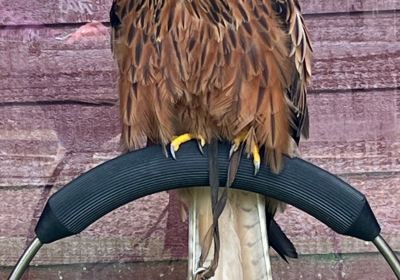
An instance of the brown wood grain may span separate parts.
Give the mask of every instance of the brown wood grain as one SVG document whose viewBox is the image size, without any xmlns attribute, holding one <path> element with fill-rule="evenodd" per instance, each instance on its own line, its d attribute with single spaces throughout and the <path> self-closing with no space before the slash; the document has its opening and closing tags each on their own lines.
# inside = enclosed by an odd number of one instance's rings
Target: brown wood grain
<svg viewBox="0 0 400 280">
<path fill-rule="evenodd" d="M 70 100 L 100 103 L 105 100 L 116 100 L 116 70 L 110 49 L 108 30 L 100 25 L 97 33 L 85 34 L 81 40 L 74 41 L 70 35 L 82 31 L 76 27 L 51 27 L 4 29 L 0 30 L 0 56 L 5 58 L 0 61 L 0 90 L 1 102 L 25 102 L 59 100 Z M 395 13 L 376 15 L 359 15 L 317 18 L 308 20 L 310 31 L 315 42 L 314 78 L 311 86 L 314 91 L 333 91 L 339 89 L 347 90 L 352 89 L 397 88 L 400 69 L 400 44 L 395 43 L 400 40 L 400 34 L 395 27 L 400 25 L 400 17 Z"/>
<path fill-rule="evenodd" d="M 22 24 L 29 25 L 63 23 L 74 23 L 87 22 L 92 20 L 105 21 L 109 21 L 108 13 L 111 6 L 112 0 L 60 0 L 43 3 L 42 1 L 38 0 L 25 1 L 21 0 L 11 1 L 1 0 L 0 7 L 2 11 L 2 16 L 0 19 L 0 24 L 5 25 L 20 25 Z M 301 2 L 304 13 L 309 14 L 334 13 L 363 12 L 379 12 L 400 9 L 400 3 L 396 0 L 362 0 L 364 1 L 352 0 L 324 1 L 315 0 L 303 0 Z"/>
</svg>

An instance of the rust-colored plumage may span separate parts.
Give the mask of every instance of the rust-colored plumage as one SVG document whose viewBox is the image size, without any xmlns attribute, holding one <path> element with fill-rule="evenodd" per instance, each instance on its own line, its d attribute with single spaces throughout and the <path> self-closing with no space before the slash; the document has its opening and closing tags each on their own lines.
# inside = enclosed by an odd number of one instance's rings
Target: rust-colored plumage
<svg viewBox="0 0 400 280">
<path fill-rule="evenodd" d="M 266 155 L 272 168 L 279 169 L 282 153 L 288 153 L 290 137 L 299 138 L 300 132 L 308 136 L 308 116 L 306 104 L 306 86 L 311 75 L 310 57 L 311 49 L 297 0 L 232 1 L 224 0 L 116 0 L 113 5 L 112 16 L 114 22 L 112 45 L 119 68 L 120 76 L 119 86 L 121 113 L 123 125 L 123 141 L 129 150 L 140 147 L 146 139 L 154 143 L 168 144 L 174 135 L 190 132 L 201 134 L 208 142 L 213 138 L 231 140 L 243 133 L 247 134 L 247 152 L 253 144 L 266 148 Z"/>
<path fill-rule="evenodd" d="M 112 37 L 112 47 L 119 69 L 119 88 L 123 143 L 128 150 L 136 149 L 150 142 L 166 145 L 177 135 L 191 133 L 204 137 L 208 143 L 217 138 L 230 141 L 245 134 L 245 149 L 249 154 L 254 145 L 265 148 L 266 163 L 277 173 L 282 166 L 282 155 L 292 153 L 292 143 L 298 143 L 301 134 L 308 136 L 308 114 L 306 102 L 306 89 L 311 76 L 311 46 L 297 0 L 115 0 L 111 11 Z"/>
</svg>

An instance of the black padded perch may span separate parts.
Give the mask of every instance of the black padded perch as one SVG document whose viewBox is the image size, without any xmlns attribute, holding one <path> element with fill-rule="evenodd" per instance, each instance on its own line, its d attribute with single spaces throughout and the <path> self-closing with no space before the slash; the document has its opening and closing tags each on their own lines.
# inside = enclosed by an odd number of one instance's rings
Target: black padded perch
<svg viewBox="0 0 400 280">
<path fill-rule="evenodd" d="M 200 154 L 196 143 L 193 141 L 181 146 L 176 159 L 166 158 L 160 146 L 153 146 L 123 155 L 98 166 L 77 178 L 50 197 L 40 218 L 35 230 L 37 236 L 20 259 L 10 276 L 11 280 L 20 279 L 32 259 L 42 245 L 79 233 L 104 215 L 125 204 L 139 198 L 159 192 L 173 189 L 208 185 L 208 156 Z M 400 278 L 400 263 L 394 253 L 380 235 L 380 227 L 364 195 L 337 177 L 314 165 L 298 158 L 291 159 L 285 158 L 284 168 L 279 175 L 274 174 L 267 168 L 262 168 L 255 177 L 252 161 L 242 158 L 236 178 L 232 187 L 265 195 L 283 201 L 296 207 L 315 217 L 338 233 L 373 242 L 384 256 L 399 280 Z M 228 156 L 230 147 L 229 143 L 219 143 L 218 160 L 221 186 L 225 185 L 226 176 L 229 162 Z"/>
</svg>

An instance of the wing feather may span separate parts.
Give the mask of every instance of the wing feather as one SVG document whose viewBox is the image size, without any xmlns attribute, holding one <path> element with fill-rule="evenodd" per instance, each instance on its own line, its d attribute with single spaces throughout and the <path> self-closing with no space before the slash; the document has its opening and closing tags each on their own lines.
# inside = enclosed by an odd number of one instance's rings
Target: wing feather
<svg viewBox="0 0 400 280">
<path fill-rule="evenodd" d="M 306 99 L 307 93 L 307 87 L 309 84 L 312 76 L 311 65 L 312 48 L 307 28 L 304 23 L 304 19 L 301 13 L 301 9 L 298 0 L 278 0 L 276 5 L 280 5 L 286 15 L 284 17 L 283 24 L 287 29 L 292 42 L 290 42 L 291 48 L 290 57 L 292 58 L 296 71 L 288 88 L 288 96 L 291 109 L 293 115 L 292 130 L 292 136 L 298 144 L 301 134 L 305 137 L 309 137 L 309 119 Z"/>
</svg>

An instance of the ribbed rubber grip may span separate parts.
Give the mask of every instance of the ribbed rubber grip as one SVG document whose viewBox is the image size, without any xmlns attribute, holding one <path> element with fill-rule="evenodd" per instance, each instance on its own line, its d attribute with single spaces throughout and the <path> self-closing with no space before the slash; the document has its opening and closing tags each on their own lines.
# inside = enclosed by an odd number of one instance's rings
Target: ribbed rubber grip
<svg viewBox="0 0 400 280">
<path fill-rule="evenodd" d="M 123 205 L 136 199 L 162 191 L 184 187 L 203 186 L 208 185 L 208 164 L 207 151 L 201 155 L 195 142 L 190 142 L 181 146 L 177 154 L 177 160 L 165 157 L 160 146 L 155 146 L 129 153 L 116 158 L 98 166 L 74 180 L 52 196 L 48 201 L 36 228 L 37 236 L 42 243 L 49 243 L 80 232 L 102 216 Z M 337 177 L 301 159 L 285 159 L 284 168 L 279 175 L 274 174 L 263 165 L 257 176 L 253 175 L 254 170 L 252 161 L 243 156 L 233 187 L 239 189 L 255 192 L 286 202 L 312 215 L 339 233 L 359 238 L 370 242 L 380 233 L 380 228 L 374 215 L 364 195 Z M 224 186 L 229 161 L 228 156 L 230 146 L 226 143 L 219 143 L 218 158 L 220 181 Z"/>
</svg>

